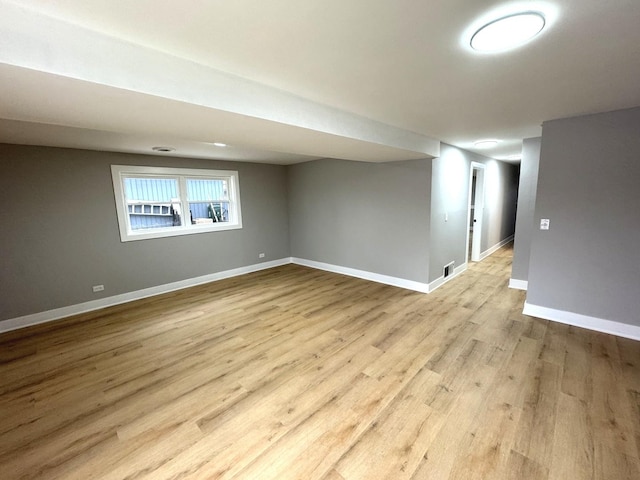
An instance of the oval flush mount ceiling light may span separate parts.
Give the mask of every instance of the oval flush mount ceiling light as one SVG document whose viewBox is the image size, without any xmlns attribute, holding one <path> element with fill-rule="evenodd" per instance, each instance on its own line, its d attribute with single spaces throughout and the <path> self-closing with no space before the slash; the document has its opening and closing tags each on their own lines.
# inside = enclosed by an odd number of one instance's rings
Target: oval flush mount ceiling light
<svg viewBox="0 0 640 480">
<path fill-rule="evenodd" d="M 505 16 L 492 21 L 479 28 L 471 37 L 470 44 L 473 49 L 480 52 L 499 52 L 515 48 L 528 42 L 541 32 L 545 26 L 545 16 L 539 12 L 528 11 Z"/>
<path fill-rule="evenodd" d="M 217 147 L 221 147 L 222 148 L 227 146 L 227 144 L 219 142 L 214 142 L 213 145 Z"/>
<path fill-rule="evenodd" d="M 491 148 L 495 146 L 499 143 L 499 140 L 495 139 L 484 139 L 486 140 L 481 140 L 474 142 L 474 146 L 479 149 L 486 149 Z"/>
</svg>

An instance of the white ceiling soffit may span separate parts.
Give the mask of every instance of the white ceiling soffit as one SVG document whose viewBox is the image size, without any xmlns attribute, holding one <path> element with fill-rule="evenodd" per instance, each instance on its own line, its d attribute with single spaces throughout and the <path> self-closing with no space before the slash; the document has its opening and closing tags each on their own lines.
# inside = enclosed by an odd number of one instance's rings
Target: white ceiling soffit
<svg viewBox="0 0 640 480">
<path fill-rule="evenodd" d="M 238 148 L 236 158 L 288 163 L 322 157 L 376 162 L 434 157 L 439 156 L 439 140 L 307 100 L 285 92 L 187 60 L 115 38 L 10 4 L 4 3 L 0 20 L 0 90 L 0 117 L 19 123 L 4 124 L 13 127 L 0 134 L 0 141 L 15 141 L 34 124 L 33 139 L 23 138 L 23 143 L 34 143 L 39 135 L 45 145 L 72 146 L 62 138 L 75 136 L 79 129 L 94 133 L 74 142 L 80 148 L 99 148 L 107 142 L 115 142 L 105 150 L 146 151 L 147 143 L 166 144 L 172 139 L 183 147 L 175 152 L 176 156 L 202 156 L 202 144 L 220 141 Z M 270 152 L 289 152 L 277 161 Z M 60 134 L 56 144 L 55 128 Z M 233 150 L 229 150 L 224 157 L 229 158 Z M 268 150 L 261 156 L 257 151 Z"/>
<path fill-rule="evenodd" d="M 200 142 L 177 137 L 170 134 L 135 134 L 40 123 L 4 119 L 0 119 L 0 143 L 10 143 L 22 145 L 42 146 L 141 154 L 159 154 L 151 151 L 154 146 L 171 146 L 175 151 L 160 154 L 163 156 L 196 158 L 212 160 L 229 160 L 286 165 L 323 158 L 243 147 L 235 145 L 222 148 L 214 145 L 210 142 Z"/>
</svg>

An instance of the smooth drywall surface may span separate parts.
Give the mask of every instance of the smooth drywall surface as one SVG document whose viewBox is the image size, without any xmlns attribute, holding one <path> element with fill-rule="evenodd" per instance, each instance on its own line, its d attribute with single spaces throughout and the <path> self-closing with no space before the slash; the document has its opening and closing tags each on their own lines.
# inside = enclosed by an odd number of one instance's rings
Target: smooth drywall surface
<svg viewBox="0 0 640 480">
<path fill-rule="evenodd" d="M 0 284 L 2 292 L 0 320 L 31 314 L 267 261 L 289 257 L 286 168 L 282 166 L 135 155 L 55 148 L 0 145 L 0 188 L 2 233 L 0 237 Z M 110 168 L 110 164 L 126 164 L 238 170 L 239 175 L 243 221 L 243 229 L 121 243 L 119 234 Z M 105 285 L 105 290 L 96 294 L 92 292 L 92 285 Z M 262 260 L 257 257 L 262 251 L 266 254 Z"/>
<path fill-rule="evenodd" d="M 535 204 L 540 154 L 541 137 L 527 139 L 523 141 L 518 197 L 518 204 L 516 222 L 513 261 L 511 278 L 515 280 L 527 281 L 528 277 L 531 240 L 533 229 Z"/>
<path fill-rule="evenodd" d="M 550 229 L 544 232 L 535 227 L 532 237 L 527 302 L 533 305 L 634 325 L 640 324 L 640 108 L 545 122 L 543 128 L 535 217 L 536 224 L 542 219 L 550 219 Z"/>
<path fill-rule="evenodd" d="M 321 160 L 289 166 L 289 198 L 291 253 L 294 257 L 425 283 L 428 275 L 429 241 L 430 160 L 420 160 L 377 164 L 373 164 L 336 160 Z"/>
<path fill-rule="evenodd" d="M 481 252 L 485 252 L 514 234 L 517 197 L 518 166 L 504 162 L 494 160 L 450 145 L 441 144 L 441 157 L 432 160 L 431 235 L 429 283 L 443 276 L 443 267 L 453 261 L 456 267 L 466 263 L 468 252 L 467 237 L 471 162 L 482 163 L 485 167 L 485 187 Z"/>
<path fill-rule="evenodd" d="M 57 84 L 73 85 L 67 92 L 66 105 L 81 100 L 82 92 L 91 91 L 84 101 L 93 105 L 96 100 L 109 101 L 112 110 L 121 111 L 119 107 L 155 111 L 157 123 L 144 125 L 156 131 L 191 133 L 190 138 L 206 138 L 211 135 L 212 124 L 224 126 L 225 141 L 236 144 L 249 130 L 254 144 L 273 151 L 288 151 L 315 156 L 324 155 L 339 155 L 354 159 L 371 160 L 386 152 L 402 159 L 430 157 L 438 154 L 439 142 L 432 138 L 308 100 L 245 78 L 214 69 L 200 63 L 81 26 L 14 4 L 3 2 L 0 20 L 0 64 L 13 66 L 10 73 L 18 84 L 26 84 L 36 76 L 46 73 L 63 77 Z M 142 115 L 130 115 L 111 121 L 141 127 L 132 131 L 144 131 Z M 52 102 L 43 100 L 38 108 L 43 119 Z M 69 107 L 68 125 L 75 125 L 74 109 Z M 95 108 L 94 119 L 106 114 L 104 109 Z M 67 112 L 57 111 L 58 118 Z M 158 106 L 157 99 L 166 99 Z M 84 108 L 84 118 L 90 115 Z"/>
<path fill-rule="evenodd" d="M 441 157 L 432 160 L 431 236 L 431 250 L 429 283 L 443 276 L 443 267 L 452 262 L 457 266 L 463 265 L 466 261 L 467 250 L 465 246 L 468 227 L 468 212 L 470 161 L 471 153 L 443 144 L 441 148 Z"/>
</svg>

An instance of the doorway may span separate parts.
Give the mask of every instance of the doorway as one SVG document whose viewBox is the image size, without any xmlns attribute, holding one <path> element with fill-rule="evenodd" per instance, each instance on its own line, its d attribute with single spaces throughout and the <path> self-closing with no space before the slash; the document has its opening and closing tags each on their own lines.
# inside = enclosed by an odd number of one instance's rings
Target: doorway
<svg viewBox="0 0 640 480">
<path fill-rule="evenodd" d="M 467 260 L 476 262 L 481 260 L 481 252 L 482 228 L 483 223 L 485 178 L 485 165 L 480 163 L 472 162 L 470 168 L 469 196 L 467 240 Z"/>
</svg>

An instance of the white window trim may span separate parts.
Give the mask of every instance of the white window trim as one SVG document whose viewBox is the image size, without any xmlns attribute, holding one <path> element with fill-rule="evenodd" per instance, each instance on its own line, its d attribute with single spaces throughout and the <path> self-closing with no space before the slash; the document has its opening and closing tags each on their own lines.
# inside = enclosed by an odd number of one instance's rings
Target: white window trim
<svg viewBox="0 0 640 480">
<path fill-rule="evenodd" d="M 116 208 L 121 240 L 123 242 L 185 235 L 238 229 L 242 229 L 242 223 L 238 171 L 157 167 L 120 165 L 112 165 L 111 168 Z M 224 179 L 228 181 L 229 199 L 229 221 L 210 224 L 199 224 L 193 225 L 188 222 L 188 215 L 183 215 L 183 225 L 166 228 L 157 228 L 145 230 L 131 230 L 123 180 L 128 177 L 140 175 L 162 178 L 174 178 L 178 181 L 181 207 L 182 212 L 189 212 L 186 185 L 186 178 L 219 179 Z"/>
</svg>

